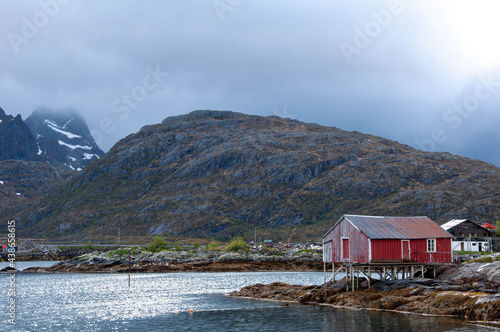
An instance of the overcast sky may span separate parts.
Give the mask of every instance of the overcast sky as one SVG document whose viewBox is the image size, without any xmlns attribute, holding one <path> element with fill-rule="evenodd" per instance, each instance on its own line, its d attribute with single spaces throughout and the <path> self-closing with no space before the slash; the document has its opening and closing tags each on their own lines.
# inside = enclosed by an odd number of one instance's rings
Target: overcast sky
<svg viewBox="0 0 500 332">
<path fill-rule="evenodd" d="M 7 114 L 20 114 L 26 119 L 35 108 L 76 109 L 85 117 L 100 147 L 107 150 L 120 139 L 148 124 L 158 123 L 165 118 L 199 109 L 229 110 L 251 114 L 280 116 L 378 135 L 425 150 L 444 151 L 490 162 L 500 166 L 500 132 L 497 128 L 500 122 L 500 44 L 498 40 L 500 3 L 496 1 L 436 1 L 226 0 L 151 0 L 147 1 L 53 0 L 1 0 L 0 5 L 0 105 Z"/>
</svg>

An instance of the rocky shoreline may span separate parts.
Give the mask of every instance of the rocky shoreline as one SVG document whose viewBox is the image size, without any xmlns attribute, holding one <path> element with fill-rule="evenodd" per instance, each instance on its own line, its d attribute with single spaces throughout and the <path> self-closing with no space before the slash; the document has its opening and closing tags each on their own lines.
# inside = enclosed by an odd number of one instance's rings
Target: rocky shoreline
<svg viewBox="0 0 500 332">
<path fill-rule="evenodd" d="M 290 250 L 286 251 L 272 250 L 251 251 L 247 252 L 241 251 L 236 253 L 217 250 L 198 249 L 194 251 L 164 251 L 153 253 L 132 248 L 130 258 L 130 273 L 155 272 L 228 272 L 259 271 L 323 271 L 322 257 L 317 253 L 309 250 Z M 99 272 L 104 273 L 125 273 L 129 271 L 129 249 L 119 249 L 103 252 L 95 251 L 62 261 L 50 267 L 28 268 L 19 272 L 54 273 L 64 273 L 68 272 L 81 273 Z M 0 271 L 6 272 L 11 270 L 6 268 Z"/>
<path fill-rule="evenodd" d="M 321 285 L 308 286 L 279 283 L 251 285 L 229 295 L 234 296 L 289 302 L 361 309 L 393 311 L 407 313 L 427 315 L 441 315 L 458 317 L 473 321 L 480 321 L 500 325 L 500 260 L 487 263 L 475 263 L 465 264 L 459 267 L 450 269 L 434 279 L 419 278 L 406 280 L 380 281 L 374 284 L 369 290 L 360 279 L 360 290 L 346 291 L 345 279 L 332 283 Z"/>
</svg>

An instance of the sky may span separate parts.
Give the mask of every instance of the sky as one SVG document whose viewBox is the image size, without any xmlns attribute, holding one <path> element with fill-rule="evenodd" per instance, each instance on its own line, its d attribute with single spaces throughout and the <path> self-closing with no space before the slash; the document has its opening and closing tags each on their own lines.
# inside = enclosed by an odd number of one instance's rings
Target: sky
<svg viewBox="0 0 500 332">
<path fill-rule="evenodd" d="M 107 152 L 119 139 L 139 130 L 142 126 L 161 122 L 164 118 L 201 109 L 224 110 L 267 116 L 274 115 L 385 137 L 426 151 L 444 151 L 500 165 L 500 131 L 496 128 L 500 122 L 500 47 L 498 40 L 500 1 L 468 1 L 392 0 L 388 1 L 274 0 L 108 0 L 1 0 L 0 5 L 0 106 L 8 114 L 21 114 L 24 119 L 39 107 L 57 110 L 75 109 L 83 115 L 100 147 Z"/>
</svg>

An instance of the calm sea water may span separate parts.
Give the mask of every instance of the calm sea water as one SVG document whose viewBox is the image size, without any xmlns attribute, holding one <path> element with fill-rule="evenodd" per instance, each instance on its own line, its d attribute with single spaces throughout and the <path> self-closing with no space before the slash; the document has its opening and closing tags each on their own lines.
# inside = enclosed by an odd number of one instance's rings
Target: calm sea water
<svg viewBox="0 0 500 332">
<path fill-rule="evenodd" d="M 8 305 L 8 275 L 0 274 L 0 297 L 2 304 L 0 331 L 253 331 L 462 331 L 491 331 L 490 329 L 472 326 L 451 318 L 421 316 L 301 305 L 292 305 L 287 308 L 279 307 L 277 302 L 228 297 L 224 294 L 258 282 L 267 283 L 278 281 L 297 284 L 319 284 L 323 282 L 323 273 L 281 272 L 253 273 L 176 273 L 132 274 L 130 289 L 127 284 L 128 275 L 108 274 L 16 274 L 17 297 L 16 325 L 7 322 Z"/>
</svg>

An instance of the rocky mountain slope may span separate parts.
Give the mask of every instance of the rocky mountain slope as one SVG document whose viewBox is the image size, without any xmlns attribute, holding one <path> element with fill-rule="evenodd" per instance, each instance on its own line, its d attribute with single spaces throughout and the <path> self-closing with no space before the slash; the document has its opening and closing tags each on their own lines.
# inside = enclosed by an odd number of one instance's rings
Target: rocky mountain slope
<svg viewBox="0 0 500 332">
<path fill-rule="evenodd" d="M 299 226 L 293 240 L 317 238 L 344 213 L 384 215 L 426 215 L 440 223 L 452 218 L 492 221 L 500 219 L 500 169 L 488 163 L 444 153 L 423 152 L 384 138 L 276 117 L 253 116 L 230 112 L 197 111 L 186 115 L 167 118 L 160 124 L 145 127 L 120 141 L 104 156 L 73 176 L 69 181 L 49 194 L 19 208 L 11 208 L 6 215 L 18 220 L 18 232 L 26 235 L 65 238 L 115 239 L 119 227 L 123 238 L 150 235 L 228 238 L 239 234 L 252 238 L 256 228 L 260 236 L 286 241 L 294 226 Z"/>
<path fill-rule="evenodd" d="M 71 172 L 62 170 L 59 168 L 43 162 L 19 160 L 5 160 L 0 162 L 0 211 L 10 207 L 17 206 L 21 207 L 30 199 L 36 199 L 52 191 L 70 177 Z"/>
<path fill-rule="evenodd" d="M 37 109 L 26 119 L 26 123 L 36 139 L 38 150 L 37 154 L 51 163 L 59 166 L 64 169 L 81 170 L 92 161 L 101 157 L 104 153 L 97 145 L 89 130 L 86 122 L 77 112 L 71 111 L 61 111 L 57 112 L 45 109 Z"/>
<path fill-rule="evenodd" d="M 16 159 L 27 160 L 37 160 L 37 146 L 33 136 L 29 128 L 19 114 L 15 117 L 6 114 L 3 109 L 0 108 L 0 160 Z"/>
</svg>

